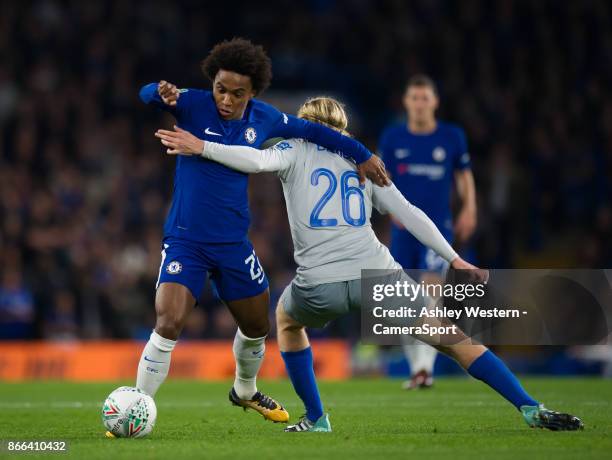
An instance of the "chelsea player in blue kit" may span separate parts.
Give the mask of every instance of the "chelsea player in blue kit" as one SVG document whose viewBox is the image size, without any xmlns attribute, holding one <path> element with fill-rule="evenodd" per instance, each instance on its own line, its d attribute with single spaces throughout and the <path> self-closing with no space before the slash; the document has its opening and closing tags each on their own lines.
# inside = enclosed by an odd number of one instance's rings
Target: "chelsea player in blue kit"
<svg viewBox="0 0 612 460">
<path fill-rule="evenodd" d="M 247 195 L 248 175 L 228 168 L 220 164 L 197 157 L 177 157 L 173 199 L 164 229 L 163 248 L 155 301 L 156 325 L 143 351 L 138 369 L 137 387 L 153 397 L 167 376 L 170 364 L 170 356 L 189 313 L 195 305 L 209 275 L 219 296 L 229 308 L 238 326 L 233 346 L 236 368 L 235 382 L 230 392 L 230 401 L 236 405 L 256 410 L 267 419 L 284 423 L 290 418 L 286 410 L 271 398 L 256 390 L 256 377 L 264 357 L 265 339 L 269 329 L 269 300 L 268 281 L 247 235 L 250 220 Z M 380 184 L 386 184 L 388 180 L 381 160 L 370 153 L 362 144 L 329 128 L 284 114 L 273 107 L 254 98 L 268 87 L 271 77 L 271 63 L 263 48 L 243 39 L 235 39 L 217 44 L 202 63 L 202 71 L 212 81 L 213 90 L 181 89 L 165 81 L 146 85 L 139 91 L 142 101 L 175 115 L 178 126 L 203 139 L 221 143 L 260 147 L 265 140 L 276 137 L 303 138 L 351 156 L 361 168 L 360 173 Z"/>
<path fill-rule="evenodd" d="M 460 258 L 433 223 L 422 211 L 407 202 L 395 186 L 377 187 L 368 182 L 358 194 L 344 179 L 341 195 L 332 193 L 322 207 L 319 183 L 310 179 L 325 171 L 326 178 L 351 177 L 355 166 L 341 156 L 299 139 L 289 139 L 263 151 L 243 146 L 224 145 L 199 139 L 187 131 L 177 128 L 173 131 L 160 129 L 155 133 L 170 155 L 193 155 L 215 161 L 240 171 L 254 173 L 275 172 L 282 181 L 290 227 L 295 248 L 294 259 L 299 267 L 293 280 L 280 298 L 276 311 L 278 345 L 293 387 L 304 404 L 305 414 L 298 422 L 285 428 L 285 432 L 332 432 L 329 415 L 325 414 L 316 381 L 312 351 L 305 327 L 320 328 L 332 320 L 364 307 L 361 295 L 360 280 L 363 267 L 396 270 L 401 268 L 375 236 L 369 223 L 373 206 L 384 213 L 391 212 L 422 242 L 459 270 L 472 270 L 473 279 L 484 280 L 490 275 L 487 271 L 478 269 Z M 502 360 L 484 346 L 473 342 L 458 329 L 449 341 L 422 335 L 423 339 L 454 359 L 473 377 L 484 382 L 515 406 L 529 426 L 555 430 L 578 430 L 583 428 L 583 421 L 573 415 L 550 410 L 529 395 Z M 348 116 L 338 101 L 324 96 L 307 100 L 297 112 L 300 117 L 321 123 L 344 133 L 348 125 Z M 313 209 L 318 208 L 317 214 L 325 207 L 325 225 L 313 215 Z M 413 281 L 402 273 L 401 278 L 412 285 Z M 354 195 L 353 206 L 347 203 L 350 199 L 347 194 Z M 355 218 L 358 208 L 362 218 Z"/>
<path fill-rule="evenodd" d="M 464 132 L 457 126 L 437 120 L 435 114 L 438 104 L 438 94 L 433 80 L 425 75 L 416 75 L 409 80 L 403 100 L 408 116 L 408 123 L 395 124 L 387 128 L 381 136 L 378 148 L 397 187 L 408 200 L 426 213 L 440 230 L 448 242 L 452 244 L 455 235 L 459 241 L 466 241 L 474 230 L 476 223 L 475 187 Z M 447 262 L 423 245 L 396 221 L 392 219 L 391 254 L 404 268 L 423 270 L 422 282 L 438 284 L 448 267 Z M 411 368 L 411 379 L 404 384 L 405 389 L 429 388 L 433 382 L 433 369 L 437 351 L 433 348 L 415 339 L 408 339 L 404 351 Z M 451 186 L 456 183 L 462 206 L 453 228 L 450 203 Z"/>
</svg>

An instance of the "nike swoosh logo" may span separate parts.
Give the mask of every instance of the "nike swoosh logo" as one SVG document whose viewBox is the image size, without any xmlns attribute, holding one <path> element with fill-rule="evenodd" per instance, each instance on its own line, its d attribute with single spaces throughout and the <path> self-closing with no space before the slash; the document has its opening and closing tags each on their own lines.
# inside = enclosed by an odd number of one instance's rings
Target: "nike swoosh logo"
<svg viewBox="0 0 612 460">
<path fill-rule="evenodd" d="M 258 350 L 260 351 L 253 351 L 252 354 L 255 355 L 259 354 L 263 352 L 263 350 Z"/>
<path fill-rule="evenodd" d="M 221 136 L 223 135 L 210 130 L 211 129 L 207 127 L 204 132 L 205 132 L 205 134 L 216 136 Z"/>
<path fill-rule="evenodd" d="M 145 361 L 149 361 L 149 362 L 161 364 L 166 363 L 164 362 L 155 361 L 151 359 L 150 359 L 146 356 L 144 357 Z"/>
</svg>

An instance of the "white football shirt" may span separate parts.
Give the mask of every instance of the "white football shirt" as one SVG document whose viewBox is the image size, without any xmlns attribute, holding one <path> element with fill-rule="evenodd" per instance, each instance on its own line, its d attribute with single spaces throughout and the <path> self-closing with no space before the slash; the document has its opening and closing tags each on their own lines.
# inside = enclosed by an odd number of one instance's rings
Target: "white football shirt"
<svg viewBox="0 0 612 460">
<path fill-rule="evenodd" d="M 408 203 L 395 186 L 379 187 L 368 180 L 364 185 L 360 186 L 355 164 L 341 155 L 300 139 L 294 139 L 281 142 L 266 150 L 259 150 L 243 146 L 232 146 L 206 142 L 202 156 L 243 172 L 275 171 L 282 183 L 294 246 L 294 258 L 298 265 L 296 283 L 305 286 L 360 279 L 362 269 L 401 269 L 388 250 L 377 238 L 370 224 L 370 220 L 373 206 L 381 213 L 392 212 L 420 241 L 433 249 L 449 262 L 458 256 L 428 217 L 417 208 Z"/>
</svg>

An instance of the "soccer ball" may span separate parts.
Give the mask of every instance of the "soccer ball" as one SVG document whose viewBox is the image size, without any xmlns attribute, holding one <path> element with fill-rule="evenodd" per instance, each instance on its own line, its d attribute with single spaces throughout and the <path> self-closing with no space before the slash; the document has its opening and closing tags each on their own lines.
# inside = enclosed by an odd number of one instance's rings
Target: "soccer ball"
<svg viewBox="0 0 612 460">
<path fill-rule="evenodd" d="M 117 437 L 132 437 L 137 438 L 146 436 L 152 432 L 155 424 L 157 413 L 156 406 L 152 397 L 140 390 L 134 387 L 123 386 L 116 389 L 108 396 L 104 403 L 102 410 L 102 421 L 107 430 Z"/>
</svg>

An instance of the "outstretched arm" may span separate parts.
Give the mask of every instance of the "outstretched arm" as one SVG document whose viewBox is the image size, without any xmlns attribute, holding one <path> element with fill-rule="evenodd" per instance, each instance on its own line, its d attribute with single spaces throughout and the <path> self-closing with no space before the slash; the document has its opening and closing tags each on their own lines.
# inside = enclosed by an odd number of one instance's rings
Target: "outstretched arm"
<svg viewBox="0 0 612 460">
<path fill-rule="evenodd" d="M 294 147 L 287 141 L 264 150 L 259 150 L 248 146 L 226 145 L 201 140 L 187 131 L 174 126 L 175 131 L 159 130 L 155 134 L 161 141 L 164 146 L 168 147 L 167 153 L 173 155 L 179 154 L 184 155 L 200 155 L 204 158 L 215 161 L 233 169 L 246 173 L 274 172 L 283 170 L 290 167 L 295 158 L 295 153 L 290 150 Z"/>
<path fill-rule="evenodd" d="M 265 150 L 260 150 L 245 146 L 229 145 L 225 145 L 212 142 L 205 142 L 202 157 L 215 161 L 236 170 L 247 173 L 274 172 L 283 170 L 290 167 L 295 156 L 294 152 L 283 150 L 276 146 L 271 147 Z"/>
<path fill-rule="evenodd" d="M 180 92 L 174 84 L 162 80 L 158 83 L 151 83 L 146 85 L 141 88 L 139 95 L 142 101 L 146 104 L 155 106 L 174 114 L 180 96 Z"/>
<path fill-rule="evenodd" d="M 471 162 L 465 134 L 463 130 L 455 127 L 456 141 L 456 147 L 454 151 L 453 165 L 457 190 L 459 196 L 461 201 L 461 208 L 455 221 L 454 230 L 456 238 L 460 242 L 464 242 L 470 238 L 476 228 L 477 220 L 476 195 L 474 179 L 471 168 Z"/>
<path fill-rule="evenodd" d="M 461 209 L 455 221 L 454 230 L 458 240 L 462 242 L 466 241 L 473 233 L 476 227 L 477 221 L 476 195 L 474 178 L 471 169 L 467 168 L 455 172 L 455 181 L 457 185 L 457 190 L 462 203 Z"/>
<path fill-rule="evenodd" d="M 489 276 L 488 270 L 478 268 L 462 259 L 454 250 L 431 220 L 422 210 L 408 202 L 394 184 L 388 187 L 379 187 L 373 184 L 373 205 L 382 213 L 391 213 L 400 221 L 402 225 L 424 245 L 432 249 L 443 258 L 449 262 L 454 269 L 472 270 L 471 275 L 472 279 L 487 283 Z"/>
<path fill-rule="evenodd" d="M 312 122 L 289 115 L 282 114 L 282 118 L 270 132 L 268 137 L 302 138 L 333 151 L 339 151 L 351 157 L 359 165 L 360 182 L 365 182 L 366 176 L 379 185 L 388 185 L 390 182 L 385 171 L 384 163 L 378 157 L 373 155 L 365 146 L 356 140 L 324 125 Z"/>
<path fill-rule="evenodd" d="M 382 188 L 375 185 L 373 187 L 373 199 L 375 207 L 382 213 L 392 213 L 394 217 L 398 219 L 404 227 L 422 243 L 426 246 L 432 249 L 443 258 L 451 263 L 459 257 L 432 221 L 422 210 L 408 202 L 397 188 L 393 184 L 389 187 Z"/>
</svg>

